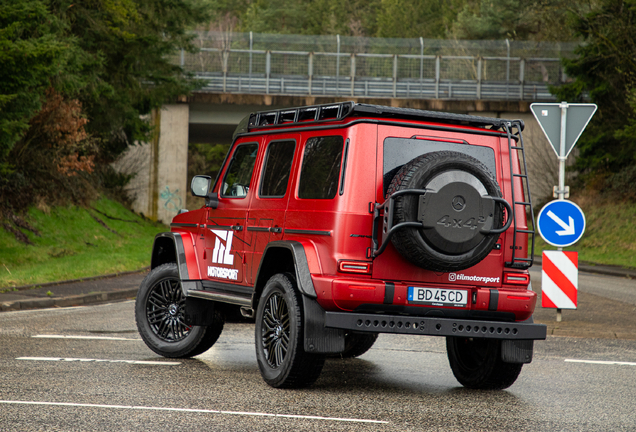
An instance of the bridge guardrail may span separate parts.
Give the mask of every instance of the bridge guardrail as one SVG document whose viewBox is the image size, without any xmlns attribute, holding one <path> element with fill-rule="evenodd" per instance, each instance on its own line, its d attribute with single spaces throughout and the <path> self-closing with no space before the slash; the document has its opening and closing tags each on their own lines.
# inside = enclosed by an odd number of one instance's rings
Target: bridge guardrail
<svg viewBox="0 0 636 432">
<path fill-rule="evenodd" d="M 184 69 L 206 83 L 200 91 L 234 93 L 376 97 L 442 99 L 511 100 L 555 101 L 548 86 L 561 84 L 567 80 L 559 57 L 542 57 L 540 50 L 529 51 L 534 57 L 510 56 L 510 42 L 506 55 L 484 55 L 482 51 L 474 55 L 463 55 L 462 49 L 425 55 L 424 39 L 420 39 L 420 53 L 342 52 L 339 44 L 336 52 L 316 50 L 312 51 L 286 50 L 278 38 L 275 49 L 254 49 L 251 33 L 248 48 L 234 48 L 230 42 L 233 37 L 226 37 L 224 47 L 212 47 L 207 45 L 218 43 L 216 39 L 201 39 L 201 49 L 195 53 L 181 53 L 179 62 Z M 391 50 L 390 45 L 382 50 Z"/>
</svg>

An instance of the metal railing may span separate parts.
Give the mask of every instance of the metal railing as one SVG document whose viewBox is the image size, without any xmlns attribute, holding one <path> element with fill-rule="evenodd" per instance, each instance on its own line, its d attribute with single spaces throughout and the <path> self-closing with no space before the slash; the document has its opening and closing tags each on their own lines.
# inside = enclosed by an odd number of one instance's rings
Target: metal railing
<svg viewBox="0 0 636 432">
<path fill-rule="evenodd" d="M 376 97 L 475 100 L 537 100 L 546 101 L 555 100 L 549 90 L 549 86 L 562 84 L 567 79 L 561 66 L 560 57 L 571 53 L 572 46 L 567 46 L 570 50 L 555 50 L 553 46 L 521 49 L 515 48 L 521 55 L 511 56 L 511 43 L 505 40 L 504 51 L 493 49 L 493 41 L 481 41 L 487 49 L 480 49 L 479 42 L 471 41 L 472 46 L 455 40 L 453 45 L 432 47 L 419 38 L 419 53 L 413 53 L 413 43 L 410 49 L 404 49 L 404 43 L 384 44 L 380 48 L 361 43 L 347 45 L 353 52 L 342 52 L 342 45 L 338 36 L 335 53 L 318 44 L 309 50 L 283 49 L 288 47 L 297 48 L 299 36 L 283 35 L 273 42 L 260 43 L 261 47 L 254 48 L 254 36 L 266 36 L 249 34 L 249 45 L 245 46 L 244 39 L 233 40 L 233 34 L 199 34 L 200 50 L 195 53 L 181 53 L 179 61 L 184 69 L 205 82 L 202 92 L 271 94 L 358 97 Z M 546 53 L 559 55 L 550 57 L 540 55 Z M 470 50 L 475 55 L 465 55 Z M 358 38 L 364 41 L 372 38 Z"/>
</svg>

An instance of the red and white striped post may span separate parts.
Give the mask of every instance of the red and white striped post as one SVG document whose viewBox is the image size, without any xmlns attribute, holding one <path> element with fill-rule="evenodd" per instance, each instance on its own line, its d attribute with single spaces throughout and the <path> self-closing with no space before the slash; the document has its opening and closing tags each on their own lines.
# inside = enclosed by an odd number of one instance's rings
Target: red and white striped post
<svg viewBox="0 0 636 432">
<path fill-rule="evenodd" d="M 560 316 L 560 309 L 577 309 L 578 279 L 578 252 L 552 251 L 543 251 L 542 270 L 542 307 L 547 308 L 557 308 L 557 321 L 561 321 Z"/>
</svg>

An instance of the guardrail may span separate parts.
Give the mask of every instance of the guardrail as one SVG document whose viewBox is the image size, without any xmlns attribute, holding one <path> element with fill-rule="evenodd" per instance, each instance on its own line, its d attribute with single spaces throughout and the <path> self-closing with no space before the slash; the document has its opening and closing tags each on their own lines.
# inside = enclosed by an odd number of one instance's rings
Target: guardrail
<svg viewBox="0 0 636 432">
<path fill-rule="evenodd" d="M 206 83 L 200 91 L 209 92 L 268 94 L 409 98 L 473 100 L 554 101 L 548 86 L 562 84 L 566 79 L 559 57 L 533 57 L 445 55 L 424 55 L 423 43 L 420 54 L 392 54 L 363 52 L 351 53 L 222 48 L 201 47 L 198 53 L 181 53 L 180 64 L 184 69 Z"/>
</svg>

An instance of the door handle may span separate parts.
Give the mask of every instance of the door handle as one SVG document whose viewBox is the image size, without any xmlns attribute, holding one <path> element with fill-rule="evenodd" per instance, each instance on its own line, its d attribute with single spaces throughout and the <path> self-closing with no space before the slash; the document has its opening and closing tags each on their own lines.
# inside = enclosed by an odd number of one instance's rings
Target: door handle
<svg viewBox="0 0 636 432">
<path fill-rule="evenodd" d="M 273 227 L 269 229 L 271 231 L 269 232 L 276 233 L 280 233 L 282 232 L 282 228 L 280 227 Z"/>
</svg>

